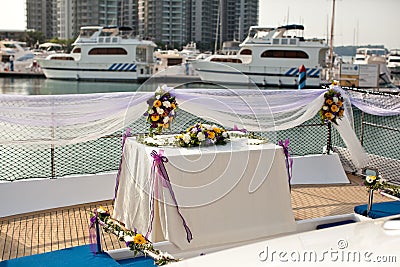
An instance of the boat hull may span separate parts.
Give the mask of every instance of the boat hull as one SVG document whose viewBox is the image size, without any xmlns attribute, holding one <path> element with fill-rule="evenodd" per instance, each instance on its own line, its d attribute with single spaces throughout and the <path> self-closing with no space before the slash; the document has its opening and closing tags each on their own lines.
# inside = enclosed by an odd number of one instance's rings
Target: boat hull
<svg viewBox="0 0 400 267">
<path fill-rule="evenodd" d="M 47 78 L 52 79 L 81 80 L 115 81 L 134 81 L 148 79 L 152 74 L 152 68 L 149 64 L 131 63 L 81 63 L 73 61 L 44 60 L 40 62 L 43 72 Z"/>
<path fill-rule="evenodd" d="M 287 88 L 298 87 L 298 67 L 275 67 L 255 66 L 251 66 L 247 64 L 229 63 L 220 63 L 205 61 L 197 61 L 193 63 L 195 69 L 199 74 L 200 78 L 204 81 L 216 83 L 229 84 L 256 84 L 257 86 L 272 87 L 283 87 Z M 309 88 L 320 88 L 322 83 L 320 76 L 322 70 L 318 68 L 307 68 L 306 87 Z"/>
</svg>

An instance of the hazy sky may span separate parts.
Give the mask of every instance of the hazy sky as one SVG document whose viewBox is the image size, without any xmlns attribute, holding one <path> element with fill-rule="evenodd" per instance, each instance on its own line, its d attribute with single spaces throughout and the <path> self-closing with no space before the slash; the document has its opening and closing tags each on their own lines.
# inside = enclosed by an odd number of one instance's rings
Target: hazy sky
<svg viewBox="0 0 400 267">
<path fill-rule="evenodd" d="M 400 48 L 400 40 L 398 16 L 400 9 L 400 0 L 336 0 L 336 8 L 334 36 L 334 46 L 349 45 L 383 44 L 387 48 Z M 305 26 L 305 37 L 310 38 L 317 37 L 326 39 L 332 11 L 332 0 L 260 0 L 259 15 L 259 24 L 269 26 L 279 26 L 288 22 L 289 24 L 300 23 Z M 2 5 L 8 8 L 0 8 L 0 29 L 25 29 L 25 11 L 24 0 L 1 0 Z"/>
</svg>

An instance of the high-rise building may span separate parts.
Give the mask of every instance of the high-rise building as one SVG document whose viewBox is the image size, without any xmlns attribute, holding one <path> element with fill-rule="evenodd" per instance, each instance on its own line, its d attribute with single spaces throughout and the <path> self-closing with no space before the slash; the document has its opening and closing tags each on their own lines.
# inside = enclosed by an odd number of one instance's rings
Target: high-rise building
<svg viewBox="0 0 400 267">
<path fill-rule="evenodd" d="M 57 30 L 56 29 L 56 25 L 55 21 L 56 15 L 54 11 L 55 4 L 54 0 L 26 0 L 27 28 L 28 29 L 42 32 L 46 38 L 53 38 L 56 34 Z"/>
<path fill-rule="evenodd" d="M 180 45 L 187 41 L 187 24 L 186 7 L 190 0 L 138 0 L 138 30 L 140 35 L 171 45 Z"/>
<path fill-rule="evenodd" d="M 245 37 L 250 26 L 258 25 L 258 4 L 259 0 L 192 0 L 191 9 L 191 21 L 190 40 L 200 43 L 200 47 L 211 49 L 215 49 L 215 43 L 219 49 L 221 47 L 222 42 L 235 40 L 242 41 Z"/>
<path fill-rule="evenodd" d="M 123 26 L 131 27 L 132 28 L 135 35 L 139 35 L 138 26 L 138 0 L 120 0 L 119 2 L 118 19 L 118 25 Z"/>
<path fill-rule="evenodd" d="M 75 38 L 79 32 L 80 26 L 107 25 L 129 26 L 133 28 L 135 34 L 161 42 L 171 47 L 180 46 L 191 41 L 197 42 L 199 47 L 209 49 L 214 49 L 215 43 L 219 49 L 223 41 L 237 40 L 242 42 L 250 26 L 258 24 L 258 0 L 27 0 L 27 8 L 28 28 L 45 32 L 47 38 L 56 37 L 62 39 Z"/>
</svg>

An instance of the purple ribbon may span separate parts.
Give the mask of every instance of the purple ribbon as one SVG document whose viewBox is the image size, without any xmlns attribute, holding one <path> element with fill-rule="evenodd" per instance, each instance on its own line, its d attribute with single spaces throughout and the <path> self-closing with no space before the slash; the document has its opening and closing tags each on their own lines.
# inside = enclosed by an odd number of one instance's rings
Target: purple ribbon
<svg viewBox="0 0 400 267">
<path fill-rule="evenodd" d="M 239 132 L 247 133 L 247 130 L 245 128 L 241 129 L 238 128 L 237 125 L 234 125 L 233 129 L 231 130 L 236 131 L 241 131 Z"/>
<path fill-rule="evenodd" d="M 163 187 L 167 187 L 171 196 L 178 213 L 182 221 L 183 227 L 185 228 L 188 244 L 193 238 L 192 233 L 179 209 L 179 207 L 174 193 L 171 185 L 169 177 L 164 165 L 164 162 L 167 163 L 169 159 L 162 155 L 162 150 L 159 151 L 159 155 L 154 149 L 150 154 L 153 158 L 153 162 L 152 166 L 151 175 L 154 184 L 152 189 L 150 205 L 150 222 L 148 230 L 145 237 L 147 239 L 152 230 L 152 226 L 154 218 L 154 202 L 156 197 L 156 193 L 158 189 L 157 183 L 160 181 Z"/>
<path fill-rule="evenodd" d="M 97 250 L 97 238 L 96 230 L 95 226 L 97 221 L 102 226 L 106 225 L 101 221 L 99 221 L 99 214 L 97 211 L 97 209 L 94 209 L 93 213 L 95 214 L 90 218 L 89 235 L 90 251 L 94 254 L 96 254 Z M 109 215 L 108 212 L 107 215 Z"/>
<path fill-rule="evenodd" d="M 126 139 L 131 136 L 131 128 L 127 128 L 125 132 L 122 136 L 122 149 L 120 161 L 117 175 L 116 180 L 115 190 L 114 195 L 114 201 L 117 195 L 120 179 L 121 170 L 122 166 L 124 151 L 124 147 Z"/>
<path fill-rule="evenodd" d="M 291 188 L 292 170 L 293 163 L 293 159 L 290 154 L 290 153 L 288 152 L 292 150 L 289 148 L 290 139 L 286 139 L 285 141 L 280 140 L 278 141 L 278 145 L 282 147 L 285 155 L 285 159 L 288 177 L 289 188 Z"/>
</svg>

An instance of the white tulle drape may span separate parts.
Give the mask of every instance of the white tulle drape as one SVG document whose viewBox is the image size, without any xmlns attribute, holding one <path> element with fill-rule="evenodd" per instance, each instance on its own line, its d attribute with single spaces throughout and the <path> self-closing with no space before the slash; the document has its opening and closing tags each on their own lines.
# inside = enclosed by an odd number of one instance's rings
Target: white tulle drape
<svg viewBox="0 0 400 267">
<path fill-rule="evenodd" d="M 34 96 L 0 95 L 0 144 L 50 144 L 59 146 L 94 140 L 100 137 L 114 133 L 125 128 L 141 117 L 148 107 L 146 101 L 155 94 L 151 92 L 133 92 L 131 93 L 115 93 L 80 95 Z M 197 116 L 221 124 L 227 128 L 231 128 L 236 125 L 249 131 L 275 131 L 288 129 L 297 126 L 314 117 L 323 105 L 325 89 L 317 90 L 279 90 L 221 89 L 181 89 L 175 90 L 171 89 L 176 96 L 180 109 L 184 110 Z M 350 102 L 345 96 L 345 104 L 347 108 L 344 118 L 338 122 L 337 128 L 351 154 L 353 160 L 357 167 L 362 167 L 365 154 L 352 128 L 353 121 Z"/>
</svg>

